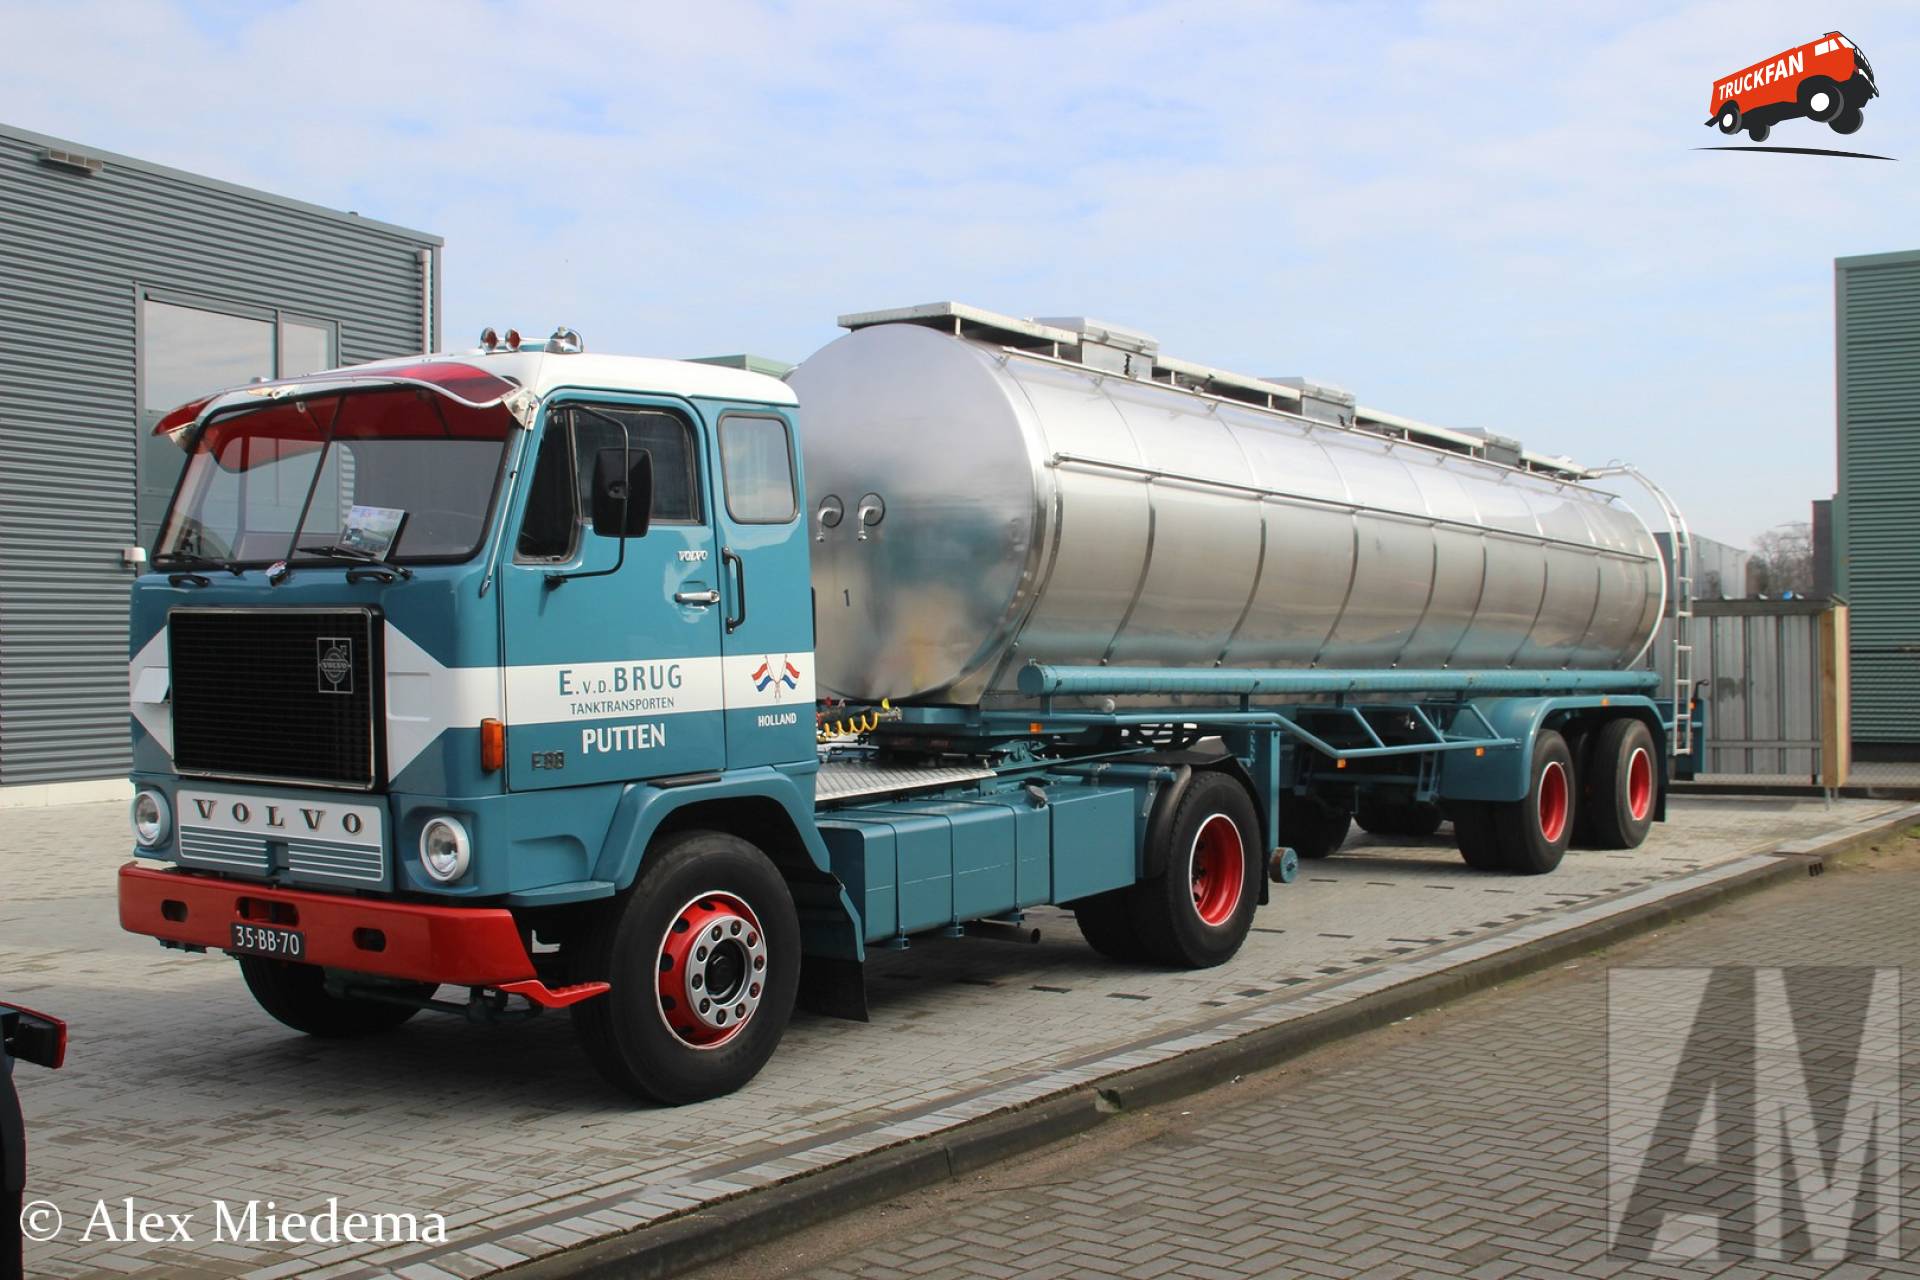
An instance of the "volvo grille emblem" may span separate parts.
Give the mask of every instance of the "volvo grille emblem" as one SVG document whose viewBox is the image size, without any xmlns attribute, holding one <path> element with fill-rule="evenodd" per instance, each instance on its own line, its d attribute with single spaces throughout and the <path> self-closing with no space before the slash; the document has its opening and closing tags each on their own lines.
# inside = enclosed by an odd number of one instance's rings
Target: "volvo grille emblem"
<svg viewBox="0 0 1920 1280">
<path fill-rule="evenodd" d="M 318 692 L 329 694 L 352 694 L 353 688 L 352 639 L 343 637 L 318 637 L 317 642 Z"/>
</svg>

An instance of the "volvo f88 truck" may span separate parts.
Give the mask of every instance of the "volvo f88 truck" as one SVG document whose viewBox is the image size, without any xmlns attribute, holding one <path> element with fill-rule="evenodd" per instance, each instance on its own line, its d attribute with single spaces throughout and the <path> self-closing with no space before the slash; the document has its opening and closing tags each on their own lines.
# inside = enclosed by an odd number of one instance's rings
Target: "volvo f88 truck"
<svg viewBox="0 0 1920 1280">
<path fill-rule="evenodd" d="M 736 1090 L 769 1060 L 796 1005 L 862 1018 L 869 951 L 1013 921 L 1042 903 L 1067 907 L 1093 949 L 1123 962 L 1196 967 L 1229 962 L 1273 884 L 1339 847 L 1351 827 L 1429 835 L 1448 819 L 1464 860 L 1488 872 L 1550 872 L 1570 845 L 1634 847 L 1663 813 L 1666 782 L 1696 747 L 1683 663 L 1669 689 L 1638 665 L 1686 573 L 1666 566 L 1646 524 L 1573 462 L 1365 409 L 1332 387 L 1240 375 L 1164 356 L 1147 335 L 1082 319 L 1030 320 L 947 303 L 842 318 L 848 332 L 781 379 L 718 363 L 598 356 L 564 328 L 542 343 L 486 332 L 479 348 L 245 386 L 181 407 L 156 428 L 184 452 L 184 472 L 130 607 L 134 859 L 118 875 L 122 925 L 173 947 L 228 953 L 265 1012 L 315 1037 L 372 1036 L 433 1008 L 498 1019 L 565 1007 L 599 1072 L 637 1097 L 682 1104 Z"/>
</svg>

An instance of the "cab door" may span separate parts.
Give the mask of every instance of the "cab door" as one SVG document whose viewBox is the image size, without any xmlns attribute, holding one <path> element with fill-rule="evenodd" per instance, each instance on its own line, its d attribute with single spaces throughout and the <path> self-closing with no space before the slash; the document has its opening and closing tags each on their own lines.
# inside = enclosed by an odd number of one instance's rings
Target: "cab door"
<svg viewBox="0 0 1920 1280">
<path fill-rule="evenodd" d="M 706 440 L 699 418 L 682 404 L 644 397 L 582 396 L 551 400 L 542 415 L 530 476 L 509 540 L 500 596 L 506 664 L 507 780 L 513 790 L 654 778 L 721 769 L 726 757 L 721 680 L 722 613 L 715 540 L 705 483 Z M 593 478 L 598 454 L 607 449 L 650 453 L 654 480 L 650 526 L 645 536 L 620 539 L 594 533 L 591 520 Z"/>
<path fill-rule="evenodd" d="M 807 525 L 800 507 L 800 459 L 791 416 L 774 408 L 757 406 L 714 408 L 715 436 L 713 447 L 715 518 L 720 540 L 720 576 L 725 614 L 722 621 L 728 756 L 733 768 L 815 760 L 813 624 Z"/>
</svg>

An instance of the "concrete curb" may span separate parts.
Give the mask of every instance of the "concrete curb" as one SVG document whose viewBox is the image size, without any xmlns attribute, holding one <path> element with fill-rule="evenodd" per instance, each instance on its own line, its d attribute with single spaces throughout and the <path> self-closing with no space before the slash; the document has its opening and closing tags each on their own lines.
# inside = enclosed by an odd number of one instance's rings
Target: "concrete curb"
<svg viewBox="0 0 1920 1280">
<path fill-rule="evenodd" d="M 1286 1061 L 1318 1048 L 1645 934 L 1764 888 L 1821 872 L 1827 859 L 1920 819 L 1918 804 L 1863 827 L 1775 848 L 1776 862 L 1617 915 L 1426 976 L 1157 1064 L 1118 1073 L 1085 1088 L 955 1126 L 943 1132 L 871 1153 L 650 1226 L 511 1267 L 500 1274 L 519 1280 L 571 1277 L 640 1280 L 673 1276 L 858 1209 L 943 1182 L 1092 1129 L 1113 1115 L 1168 1102 Z"/>
</svg>

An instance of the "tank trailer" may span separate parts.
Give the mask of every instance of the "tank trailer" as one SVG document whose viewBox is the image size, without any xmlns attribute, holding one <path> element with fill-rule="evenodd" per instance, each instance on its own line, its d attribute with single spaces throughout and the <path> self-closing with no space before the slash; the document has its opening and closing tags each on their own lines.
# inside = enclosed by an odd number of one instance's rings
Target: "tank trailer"
<svg viewBox="0 0 1920 1280">
<path fill-rule="evenodd" d="M 565 1007 L 598 1071 L 633 1095 L 680 1104 L 736 1090 L 768 1061 L 796 1004 L 863 1018 L 866 954 L 1063 905 L 1096 951 L 1122 960 L 1199 968 L 1231 960 L 1273 885 L 1339 848 L 1351 828 L 1424 837 L 1448 819 L 1465 862 L 1488 872 L 1552 872 L 1569 846 L 1637 847 L 1700 751 L 1683 651 L 1668 686 L 1641 665 L 1663 614 L 1687 611 L 1684 523 L 1671 570 L 1643 521 L 1572 461 L 1366 409 L 1334 387 L 1236 374 L 1163 356 L 1150 336 L 1078 318 L 1030 320 L 944 303 L 841 318 L 847 332 L 781 379 L 720 363 L 597 356 L 566 328 L 542 343 L 487 331 L 477 351 L 380 362 L 221 392 L 172 412 L 156 428 L 185 453 L 184 472 L 130 608 L 134 855 L 118 876 L 122 926 L 173 947 L 228 952 L 266 1013 L 316 1037 L 375 1035 L 429 1008 L 499 1019 Z"/>
</svg>

